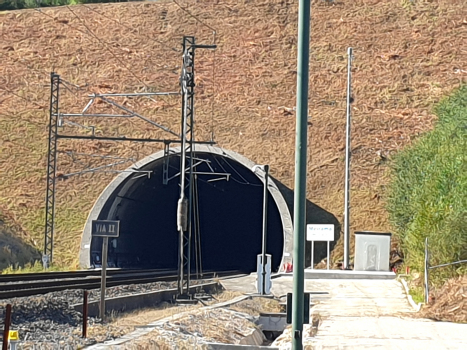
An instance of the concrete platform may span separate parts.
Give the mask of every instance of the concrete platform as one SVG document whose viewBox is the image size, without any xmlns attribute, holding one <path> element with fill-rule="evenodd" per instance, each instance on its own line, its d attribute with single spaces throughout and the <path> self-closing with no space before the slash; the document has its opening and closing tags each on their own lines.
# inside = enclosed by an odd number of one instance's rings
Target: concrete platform
<svg viewBox="0 0 467 350">
<path fill-rule="evenodd" d="M 393 273 L 375 274 L 369 274 L 370 278 L 364 278 L 366 273 L 349 273 L 349 271 L 315 272 L 308 274 L 306 270 L 305 291 L 312 293 L 311 302 L 315 304 L 311 309 L 311 313 L 319 317 L 321 320 L 316 337 L 304 339 L 304 345 L 311 345 L 313 349 L 418 349 L 422 350 L 435 349 L 467 349 L 467 324 L 458 324 L 443 322 L 436 322 L 426 319 L 414 318 L 415 312 L 409 302 L 402 284 L 394 278 Z M 256 293 L 256 274 L 236 279 L 225 280 L 221 282 L 226 289 L 252 293 Z M 272 293 L 278 297 L 293 291 L 293 274 L 284 274 L 272 279 Z M 280 350 L 290 349 L 286 343 Z M 334 273 L 338 278 L 330 278 Z M 319 276 L 314 279 L 310 276 Z"/>
<path fill-rule="evenodd" d="M 317 335 L 311 342 L 313 349 L 373 349 L 384 350 L 388 349 L 395 350 L 456 350 L 467 349 L 467 340 L 465 334 L 467 330 L 467 325 L 441 322 L 434 322 L 429 320 L 389 316 L 385 317 L 334 317 L 324 320 L 318 331 Z"/>
</svg>

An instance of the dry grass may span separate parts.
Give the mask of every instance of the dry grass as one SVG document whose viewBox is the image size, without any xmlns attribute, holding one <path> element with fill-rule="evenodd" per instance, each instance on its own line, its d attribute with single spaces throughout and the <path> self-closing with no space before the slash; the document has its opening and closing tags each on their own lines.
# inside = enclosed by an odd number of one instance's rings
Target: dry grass
<svg viewBox="0 0 467 350">
<path fill-rule="evenodd" d="M 150 323 L 188 311 L 194 311 L 200 307 L 200 305 L 186 305 L 188 306 L 173 305 L 166 303 L 162 303 L 158 306 L 153 308 L 139 310 L 132 312 L 120 314 L 112 314 L 106 325 L 98 324 L 93 324 L 88 327 L 88 337 L 94 338 L 98 341 L 103 341 L 110 331 L 113 337 L 120 337 L 135 330 L 135 328 L 145 326 Z"/>
<path fill-rule="evenodd" d="M 467 323 L 467 276 L 458 276 L 460 277 L 450 279 L 441 287 L 431 293 L 430 300 L 430 304 L 422 309 L 422 310 L 417 316 L 426 318 L 430 318 L 439 321 Z"/>
<path fill-rule="evenodd" d="M 202 307 L 202 304 L 192 305 L 172 305 L 167 303 L 163 303 L 155 308 L 139 310 L 137 311 L 120 315 L 117 314 L 112 316 L 111 323 L 116 326 L 121 327 L 134 327 L 143 326 L 167 317 L 169 317 L 188 311 L 192 311 Z"/>
<path fill-rule="evenodd" d="M 315 337 L 318 331 L 318 328 L 321 323 L 323 319 L 320 315 L 312 315 L 312 320 L 310 324 L 303 324 L 303 350 L 313 350 L 313 337 Z M 287 344 L 291 344 L 292 340 L 292 327 L 290 324 L 279 337 L 275 339 L 271 346 L 276 347 L 287 346 Z"/>
<path fill-rule="evenodd" d="M 390 231 L 384 204 L 384 192 L 387 181 L 387 159 L 433 125 L 432 105 L 453 88 L 466 81 L 464 0 L 417 1 L 414 5 L 406 1 L 354 0 L 328 5 L 322 1 L 313 1 L 310 82 L 309 172 L 307 186 L 307 198 L 342 220 L 343 204 L 345 121 L 346 53 L 348 45 L 355 49 L 354 80 L 351 222 L 351 230 Z M 54 70 L 66 80 L 83 88 L 73 93 L 63 90 L 61 112 L 78 112 L 85 106 L 88 92 L 177 91 L 181 59 L 179 52 L 182 34 L 195 35 L 200 43 L 211 43 L 213 32 L 170 1 L 161 2 L 93 5 L 0 13 L 0 166 L 2 173 L 0 184 L 0 206 L 11 213 L 11 221 L 21 225 L 33 245 L 41 247 L 43 228 L 49 71 Z M 216 41 L 219 46 L 215 53 L 199 49 L 197 56 L 197 140 L 208 139 L 212 130 L 219 146 L 236 151 L 260 164 L 270 163 L 272 176 L 293 188 L 294 140 L 295 117 L 288 109 L 295 106 L 297 9 L 296 1 L 268 0 L 251 2 L 227 1 L 186 1 L 180 2 L 201 20 L 217 30 Z M 76 264 L 81 231 L 92 204 L 112 177 L 101 174 L 88 174 L 57 183 L 56 263 L 71 266 Z M 159 98 L 155 103 L 147 99 L 124 99 L 121 103 L 177 131 L 180 118 L 179 98 Z M 121 156 L 138 159 L 157 150 L 161 146 L 121 143 L 60 141 L 60 149 Z M 112 136 L 116 135 L 162 137 L 164 133 L 136 120 L 90 120 L 80 120 L 84 125 L 96 125 L 98 134 Z M 66 173 L 97 163 L 88 159 L 75 159 L 59 154 L 59 172 Z M 88 132 L 67 126 L 64 131 L 77 134 Z M 93 111 L 115 111 L 98 104 Z"/>
<path fill-rule="evenodd" d="M 108 325 L 104 326 L 97 324 L 89 327 L 89 335 L 98 339 L 103 337 L 111 329 L 114 335 L 119 336 L 132 332 L 136 328 L 167 318 L 172 318 L 148 334 L 141 337 L 124 345 L 128 348 L 149 349 L 154 348 L 161 349 L 165 346 L 169 347 L 175 343 L 186 346 L 191 349 L 196 337 L 206 338 L 216 342 L 235 343 L 241 338 L 243 333 L 255 327 L 250 321 L 238 316 L 237 312 L 257 316 L 260 311 L 269 312 L 279 311 L 278 300 L 266 298 L 252 298 L 222 308 L 208 309 L 200 309 L 203 304 L 180 306 L 174 306 L 168 303 L 163 303 L 155 308 L 140 310 L 133 312 L 113 315 Z M 239 292 L 225 291 L 214 296 L 216 298 L 206 302 L 209 305 L 213 305 L 231 300 L 243 294 Z M 183 329 L 183 337 L 177 336 L 179 328 Z M 200 350 L 204 345 L 199 345 Z"/>
<path fill-rule="evenodd" d="M 30 246 L 26 244 L 1 223 L 0 225 L 0 271 L 9 267 L 22 266 L 33 263 L 35 260 L 40 259 L 40 253 L 36 251 Z"/>
<path fill-rule="evenodd" d="M 250 315 L 259 316 L 260 312 L 281 312 L 281 308 L 277 299 L 254 297 L 256 298 L 249 299 L 230 306 L 230 309 L 250 314 Z"/>
<path fill-rule="evenodd" d="M 142 326 L 158 320 L 188 311 L 193 311 L 203 306 L 203 304 L 191 305 L 174 305 L 167 303 L 164 303 L 154 308 L 135 311 L 130 313 L 118 314 L 113 315 L 111 319 L 111 323 L 117 326 L 132 327 Z M 279 302 L 276 299 L 255 297 L 255 298 L 245 300 L 228 306 L 229 309 L 246 313 L 256 316 L 259 315 L 259 311 L 270 312 L 280 312 Z M 243 295 L 241 292 L 229 291 L 224 291 L 213 296 L 213 299 L 203 302 L 208 306 L 232 300 Z"/>
</svg>

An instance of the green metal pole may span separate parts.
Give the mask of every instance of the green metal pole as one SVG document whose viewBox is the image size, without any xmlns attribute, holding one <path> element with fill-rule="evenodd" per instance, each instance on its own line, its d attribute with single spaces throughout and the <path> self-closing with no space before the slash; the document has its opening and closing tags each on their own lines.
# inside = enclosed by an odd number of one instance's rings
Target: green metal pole
<svg viewBox="0 0 467 350">
<path fill-rule="evenodd" d="M 310 9 L 311 5 L 310 0 L 299 0 L 298 42 L 297 65 L 297 91 L 296 114 L 296 143 L 295 166 L 294 207 L 294 224 L 293 287 L 292 310 L 292 350 L 303 350 L 303 345 L 302 341 L 303 335 L 304 309 L 304 283 L 305 249 L 306 198 L 307 152 L 308 102 L 309 66 L 310 15 Z"/>
</svg>

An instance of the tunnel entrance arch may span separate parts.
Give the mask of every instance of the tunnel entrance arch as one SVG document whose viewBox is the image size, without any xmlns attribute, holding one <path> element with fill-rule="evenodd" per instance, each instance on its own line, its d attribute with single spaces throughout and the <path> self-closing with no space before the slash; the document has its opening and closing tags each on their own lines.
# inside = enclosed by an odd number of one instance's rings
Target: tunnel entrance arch
<svg viewBox="0 0 467 350">
<path fill-rule="evenodd" d="M 178 236 L 176 225 L 176 209 L 180 191 L 178 177 L 180 158 L 179 149 L 172 149 L 169 158 L 169 177 L 176 177 L 163 185 L 164 161 L 164 151 L 158 152 L 138 162 L 132 169 L 151 171 L 151 177 L 142 177 L 140 173 L 122 172 L 110 183 L 97 200 L 89 215 L 83 232 L 80 255 L 80 266 L 91 267 L 98 259 L 102 243 L 101 239 L 91 237 L 91 220 L 120 220 L 120 237 L 109 244 L 109 263 L 117 267 L 138 268 L 177 268 Z M 196 145 L 196 157 L 203 160 L 196 170 L 202 172 L 229 173 L 228 179 L 219 176 L 199 175 L 197 181 L 200 235 L 196 239 L 192 236 L 192 245 L 199 244 L 201 261 L 203 270 L 240 270 L 246 272 L 256 271 L 256 256 L 261 253 L 262 231 L 262 206 L 264 173 L 251 161 L 237 153 L 213 146 Z M 292 222 L 287 204 L 275 183 L 270 178 L 268 189 L 268 239 L 267 252 L 272 255 L 272 270 L 277 271 L 292 258 Z"/>
</svg>

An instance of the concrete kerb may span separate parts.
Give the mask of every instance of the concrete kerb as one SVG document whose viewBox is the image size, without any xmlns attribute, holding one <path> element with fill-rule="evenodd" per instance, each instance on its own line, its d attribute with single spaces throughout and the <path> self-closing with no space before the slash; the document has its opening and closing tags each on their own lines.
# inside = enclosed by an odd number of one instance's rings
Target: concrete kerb
<svg viewBox="0 0 467 350">
<path fill-rule="evenodd" d="M 416 304 L 410 294 L 408 285 L 405 279 L 399 275 L 397 278 L 400 281 L 403 286 L 408 300 L 410 304 L 414 309 L 417 312 L 419 312 L 421 308 L 421 306 L 425 303 L 420 303 Z"/>
<path fill-rule="evenodd" d="M 244 345 L 220 344 L 222 343 L 207 343 L 207 349 L 210 350 L 233 350 L 238 349 L 259 350 L 264 349 L 275 350 L 279 350 L 279 348 L 277 347 L 264 346 Z"/>
<path fill-rule="evenodd" d="M 179 290 L 171 288 L 173 289 L 168 289 L 142 293 L 127 295 L 111 298 L 106 298 L 106 313 L 117 312 L 126 312 L 154 306 L 164 301 L 169 301 L 174 299 Z M 198 291 L 202 291 L 206 293 L 213 293 L 222 288 L 218 281 L 189 286 L 190 288 L 190 292 L 194 293 Z M 88 303 L 88 316 L 93 317 L 97 317 L 99 314 L 100 301 L 93 301 Z M 77 311 L 82 313 L 83 306 L 82 304 L 70 305 Z"/>
<path fill-rule="evenodd" d="M 309 269 L 305 269 L 305 279 L 395 279 L 397 275 L 393 272 L 385 271 L 365 271 L 343 270 L 327 270 Z M 293 277 L 293 273 L 278 273 L 271 278 L 286 277 Z"/>
</svg>

